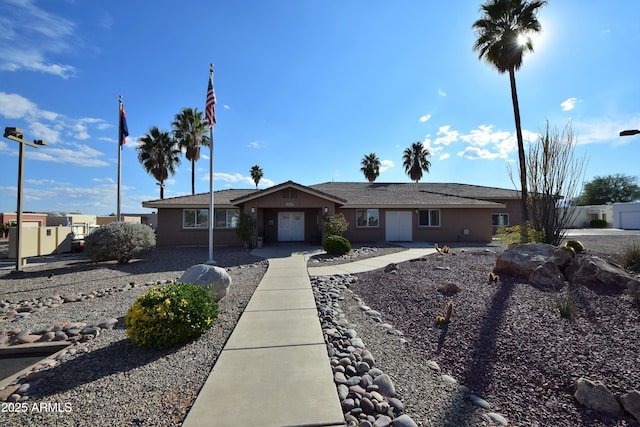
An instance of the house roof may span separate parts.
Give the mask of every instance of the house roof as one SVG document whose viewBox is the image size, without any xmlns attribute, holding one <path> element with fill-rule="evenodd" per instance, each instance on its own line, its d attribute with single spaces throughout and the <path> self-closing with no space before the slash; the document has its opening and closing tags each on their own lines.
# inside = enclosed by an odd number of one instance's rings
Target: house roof
<svg viewBox="0 0 640 427">
<path fill-rule="evenodd" d="M 209 207 L 209 192 L 205 193 L 200 193 L 193 195 L 188 195 L 164 199 L 159 199 L 143 202 L 142 206 L 146 208 L 178 208 L 201 207 Z M 222 190 L 214 191 L 214 200 L 215 206 L 222 207 L 233 207 L 231 200 L 256 192 L 254 189 L 226 189 Z"/>
<path fill-rule="evenodd" d="M 288 181 L 263 190 L 243 189 L 230 189 L 215 191 L 214 202 L 217 207 L 234 207 L 260 197 L 264 197 L 286 188 L 293 188 L 334 202 L 345 208 L 387 207 L 404 208 L 495 208 L 503 206 L 502 202 L 509 199 L 520 199 L 520 191 L 464 184 L 446 183 L 405 183 L 329 182 L 307 186 Z M 209 206 L 209 193 L 197 194 L 164 199 L 159 199 L 143 202 L 143 208 L 200 208 Z"/>
<path fill-rule="evenodd" d="M 485 207 L 493 208 L 500 207 L 502 200 L 520 197 L 517 191 L 461 184 L 439 183 L 391 183 L 347 182 L 327 182 L 310 186 L 312 188 L 341 197 L 348 202 L 342 207 L 349 208 L 378 206 L 383 207 L 427 207 L 440 208 L 455 207 L 462 208 Z"/>
<path fill-rule="evenodd" d="M 311 186 L 304 186 L 292 181 L 288 181 L 281 184 L 276 185 L 263 190 L 253 192 L 249 194 L 230 200 L 234 203 L 242 203 L 272 194 L 285 188 L 295 188 L 306 193 L 325 199 L 341 204 L 347 203 L 347 200 L 336 196 L 336 195 L 321 191 L 316 189 Z"/>
</svg>

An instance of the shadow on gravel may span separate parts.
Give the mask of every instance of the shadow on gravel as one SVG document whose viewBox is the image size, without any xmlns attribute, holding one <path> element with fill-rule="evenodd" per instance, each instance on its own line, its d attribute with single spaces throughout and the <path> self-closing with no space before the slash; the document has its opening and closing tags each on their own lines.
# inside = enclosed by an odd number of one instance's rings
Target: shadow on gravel
<svg viewBox="0 0 640 427">
<path fill-rule="evenodd" d="M 177 351 L 180 347 L 163 350 L 146 350 L 138 348 L 130 339 L 124 339 L 113 343 L 106 347 L 100 348 L 76 357 L 46 371 L 30 396 L 33 399 L 41 399 L 51 395 L 64 392 L 111 375 L 127 372 L 151 363 Z M 119 318 L 118 327 L 122 327 L 123 319 Z"/>
<path fill-rule="evenodd" d="M 469 387 L 475 395 L 482 396 L 485 392 L 487 387 L 492 380 L 494 365 L 488 361 L 493 359 L 487 355 L 497 350 L 496 338 L 500 327 L 503 322 L 515 284 L 511 278 L 505 278 L 500 284 L 484 317 L 480 332 L 475 342 L 472 362 L 462 375 L 460 383 Z M 442 427 L 458 427 L 461 415 L 460 408 L 465 406 L 464 395 L 459 393 L 456 400 L 452 401 L 449 411 L 452 415 Z M 473 414 L 471 410 L 466 410 L 470 422 Z M 474 405 L 469 403 L 468 408 Z"/>
</svg>

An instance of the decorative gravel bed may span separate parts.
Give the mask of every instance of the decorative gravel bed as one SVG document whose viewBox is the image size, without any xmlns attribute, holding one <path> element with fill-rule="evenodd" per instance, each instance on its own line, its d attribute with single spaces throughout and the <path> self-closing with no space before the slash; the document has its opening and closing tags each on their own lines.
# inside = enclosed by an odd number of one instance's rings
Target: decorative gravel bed
<svg viewBox="0 0 640 427">
<path fill-rule="evenodd" d="M 487 275 L 494 268 L 496 257 L 503 248 L 453 247 L 457 255 L 446 254 L 430 256 L 426 260 L 398 264 L 396 272 L 379 270 L 359 274 L 350 289 L 370 307 L 381 313 L 381 319 L 404 333 L 406 350 L 400 351 L 390 338 L 383 339 L 370 320 L 354 317 L 358 322 L 354 327 L 378 361 L 378 365 L 394 379 L 410 415 L 421 426 L 478 426 L 477 411 L 461 412 L 457 400 L 433 400 L 428 383 L 434 381 L 424 368 L 433 360 L 466 390 L 457 397 L 468 401 L 468 394 L 473 393 L 491 404 L 491 410 L 504 415 L 510 426 L 627 426 L 638 425 L 628 416 L 614 417 L 595 412 L 580 406 L 572 396 L 574 381 L 580 377 L 601 381 L 617 396 L 640 387 L 640 307 L 621 291 L 580 287 L 573 321 L 561 318 L 551 293 L 539 290 L 515 278 L 503 277 L 498 284 L 488 284 Z M 588 253 L 614 259 L 629 241 L 623 237 L 591 237 L 579 239 L 586 245 Z M 454 301 L 453 319 L 447 327 L 435 325 L 435 315 L 444 314 L 448 301 Z M 437 289 L 448 282 L 457 285 L 461 291 L 451 294 Z M 435 415 L 433 403 L 441 407 Z"/>
<path fill-rule="evenodd" d="M 496 285 L 487 285 L 486 276 L 504 245 L 452 246 L 458 255 L 433 255 L 424 260 L 399 264 L 395 274 L 381 270 L 358 274 L 340 301 L 341 310 L 376 361 L 376 365 L 392 378 L 406 413 L 420 426 L 469 426 L 492 425 L 484 409 L 468 401 L 471 392 L 491 404 L 490 411 L 504 415 L 510 426 L 636 426 L 629 418 L 610 418 L 579 407 L 570 395 L 571 384 L 579 375 L 602 381 L 615 393 L 640 387 L 640 324 L 638 308 L 622 295 L 599 289 L 582 289 L 573 323 L 559 317 L 551 295 L 507 277 Z M 131 426 L 146 425 L 173 426 L 181 423 L 266 269 L 267 263 L 242 250 L 227 248 L 216 251 L 215 260 L 228 270 L 233 280 L 232 292 L 220 302 L 220 315 L 214 327 L 200 339 L 169 351 L 139 350 L 127 339 L 122 318 L 135 299 L 152 283 L 175 280 L 187 267 L 207 260 L 207 248 L 159 249 L 148 259 L 121 266 L 109 263 L 96 264 L 80 259 L 49 263 L 19 272 L 0 271 L 0 302 L 36 301 L 47 296 L 78 295 L 134 286 L 102 297 L 85 298 L 38 311 L 14 321 L 3 321 L 0 307 L 0 332 L 18 328 L 35 330 L 56 322 L 80 322 L 96 324 L 115 317 L 118 321 L 114 327 L 107 327 L 95 338 L 74 345 L 75 352 L 47 362 L 46 370 L 15 385 L 29 384 L 14 411 L 0 414 L 0 424 L 9 426 L 42 425 L 78 426 L 108 425 Z M 629 240 L 625 238 L 581 237 L 589 251 L 612 259 Z M 436 328 L 434 319 L 451 299 L 455 302 L 453 320 L 447 328 Z M 404 335 L 391 334 L 361 309 L 362 303 L 379 312 L 382 323 L 388 323 Z M 445 282 L 456 283 L 462 290 L 454 295 L 442 294 L 435 289 Z M 0 389 L 0 403 L 18 389 Z M 435 371 L 433 361 L 442 369 Z"/>
</svg>

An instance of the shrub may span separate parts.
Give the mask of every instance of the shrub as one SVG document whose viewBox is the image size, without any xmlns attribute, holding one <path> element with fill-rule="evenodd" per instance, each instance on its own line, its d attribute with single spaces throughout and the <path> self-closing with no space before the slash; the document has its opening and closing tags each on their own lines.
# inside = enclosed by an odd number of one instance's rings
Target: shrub
<svg viewBox="0 0 640 427">
<path fill-rule="evenodd" d="M 640 240 L 634 240 L 624 247 L 622 255 L 622 261 L 621 263 L 624 268 L 634 271 L 640 271 Z"/>
<path fill-rule="evenodd" d="M 607 228 L 607 224 L 606 220 L 598 219 L 594 219 L 590 221 L 590 227 L 593 228 Z"/>
<path fill-rule="evenodd" d="M 345 238 L 341 236 L 335 235 L 331 235 L 326 238 L 324 243 L 323 248 L 328 254 L 338 256 L 343 255 L 349 253 L 351 249 L 351 245 L 349 241 Z"/>
<path fill-rule="evenodd" d="M 235 230 L 238 237 L 246 244 L 250 243 L 251 240 L 254 234 L 255 226 L 255 221 L 253 217 L 247 214 L 241 213 L 238 220 Z"/>
<path fill-rule="evenodd" d="M 574 249 L 575 253 L 579 253 L 584 252 L 585 248 L 583 243 L 577 240 L 570 240 L 565 243 L 565 246 L 570 247 Z"/>
<path fill-rule="evenodd" d="M 153 288 L 148 292 L 138 298 L 125 316 L 128 337 L 139 347 L 160 349 L 172 347 L 198 337 L 211 327 L 218 315 L 218 307 L 213 298 L 209 296 L 206 290 L 196 285 L 179 283 Z"/>
<path fill-rule="evenodd" d="M 342 213 L 329 217 L 325 217 L 324 228 L 324 232 L 325 236 L 329 236 L 334 235 L 342 236 L 347 229 L 349 224 L 346 219 Z"/>
<path fill-rule="evenodd" d="M 516 225 L 508 227 L 501 227 L 497 229 L 495 236 L 498 239 L 508 244 L 513 243 L 524 243 L 539 242 L 543 241 L 543 233 L 532 228 L 529 223 L 522 225 Z M 523 242 L 521 234 L 521 226 L 526 228 L 526 236 L 527 241 Z"/>
<path fill-rule="evenodd" d="M 117 260 L 118 263 L 123 264 L 128 263 L 131 259 L 145 255 L 151 252 L 155 246 L 156 242 L 154 231 L 148 226 L 143 224 L 122 222 L 114 222 L 98 228 L 86 236 L 84 250 L 88 257 L 97 262 L 100 261 Z"/>
<path fill-rule="evenodd" d="M 574 314 L 576 297 L 574 293 L 570 291 L 563 294 L 558 294 L 554 297 L 554 301 L 557 308 L 561 317 L 570 320 L 572 320 Z"/>
</svg>

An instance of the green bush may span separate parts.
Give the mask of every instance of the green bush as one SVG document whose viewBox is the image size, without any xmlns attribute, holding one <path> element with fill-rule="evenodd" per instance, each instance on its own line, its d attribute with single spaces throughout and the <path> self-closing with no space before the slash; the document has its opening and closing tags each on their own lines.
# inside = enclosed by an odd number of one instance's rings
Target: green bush
<svg viewBox="0 0 640 427">
<path fill-rule="evenodd" d="M 529 223 L 522 225 L 516 225 L 508 227 L 500 227 L 498 228 L 494 237 L 508 244 L 515 243 L 521 244 L 524 243 L 530 243 L 541 242 L 543 239 L 543 233 L 538 231 L 531 227 Z M 526 227 L 526 241 L 522 241 L 521 227 Z"/>
<path fill-rule="evenodd" d="M 324 230 L 325 236 L 329 236 L 334 235 L 342 236 L 347 229 L 349 225 L 344 215 L 342 213 L 329 217 L 325 217 Z"/>
<path fill-rule="evenodd" d="M 343 255 L 349 253 L 351 249 L 351 245 L 349 241 L 345 238 L 341 236 L 335 235 L 331 235 L 326 238 L 324 243 L 323 248 L 328 254 L 338 256 Z"/>
<path fill-rule="evenodd" d="M 125 316 L 128 337 L 139 347 L 160 349 L 172 347 L 198 337 L 211 327 L 218 315 L 218 307 L 214 299 L 203 288 L 191 284 L 177 283 L 153 288 L 148 292 L 138 298 Z"/>
<path fill-rule="evenodd" d="M 590 221 L 590 227 L 593 228 L 607 228 L 607 224 L 606 220 L 596 219 L 594 219 Z"/>
<path fill-rule="evenodd" d="M 235 228 L 236 234 L 242 241 L 244 243 L 247 245 L 250 243 L 252 238 L 254 234 L 255 226 L 255 221 L 253 217 L 247 214 L 241 213 L 239 217 Z"/>
<path fill-rule="evenodd" d="M 640 271 L 640 240 L 634 240 L 624 247 L 622 255 L 622 266 L 627 269 L 638 272 Z"/>
<path fill-rule="evenodd" d="M 118 263 L 123 264 L 128 263 L 131 259 L 145 255 L 151 252 L 156 245 L 155 232 L 148 226 L 143 224 L 122 222 L 115 222 L 99 227 L 86 236 L 84 250 L 87 256 L 94 261 L 100 261 L 117 260 Z"/>
</svg>

